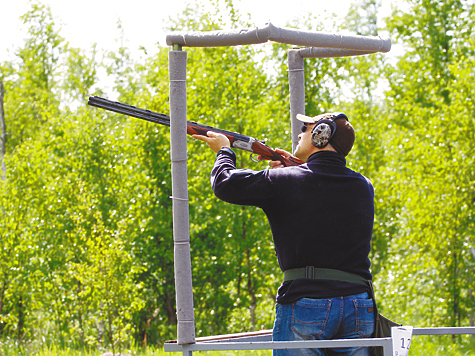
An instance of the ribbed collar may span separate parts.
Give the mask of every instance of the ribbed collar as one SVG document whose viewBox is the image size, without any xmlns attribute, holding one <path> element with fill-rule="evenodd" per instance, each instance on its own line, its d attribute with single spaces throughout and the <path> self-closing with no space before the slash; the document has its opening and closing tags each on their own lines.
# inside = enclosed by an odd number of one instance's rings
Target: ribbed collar
<svg viewBox="0 0 475 356">
<path fill-rule="evenodd" d="M 336 165 L 346 167 L 346 160 L 344 156 L 336 152 L 328 151 L 319 151 L 314 153 L 308 158 L 306 163 L 309 164 L 315 164 L 313 163 L 319 164 Z"/>
</svg>

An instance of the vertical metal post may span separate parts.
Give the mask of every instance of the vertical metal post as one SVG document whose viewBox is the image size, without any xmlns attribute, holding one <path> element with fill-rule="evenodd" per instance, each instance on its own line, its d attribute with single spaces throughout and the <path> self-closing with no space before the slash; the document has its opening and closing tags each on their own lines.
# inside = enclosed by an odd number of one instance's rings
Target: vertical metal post
<svg viewBox="0 0 475 356">
<path fill-rule="evenodd" d="M 392 341 L 389 341 L 383 348 L 383 356 L 393 356 L 393 348 Z"/>
<path fill-rule="evenodd" d="M 291 124 L 292 148 L 292 152 L 294 151 L 298 143 L 298 137 L 301 128 L 301 124 L 296 118 L 296 114 L 305 114 L 305 88 L 304 65 L 304 58 L 300 55 L 299 50 L 291 50 L 288 51 L 288 70 L 290 98 Z"/>
<path fill-rule="evenodd" d="M 175 281 L 177 316 L 177 344 L 187 344 L 195 342 L 195 332 L 191 267 L 190 241 L 189 234 L 189 215 L 187 173 L 187 148 L 186 117 L 186 75 L 187 53 L 176 47 L 174 51 L 169 51 L 170 107 L 170 130 L 172 173 L 173 224 Z"/>
</svg>

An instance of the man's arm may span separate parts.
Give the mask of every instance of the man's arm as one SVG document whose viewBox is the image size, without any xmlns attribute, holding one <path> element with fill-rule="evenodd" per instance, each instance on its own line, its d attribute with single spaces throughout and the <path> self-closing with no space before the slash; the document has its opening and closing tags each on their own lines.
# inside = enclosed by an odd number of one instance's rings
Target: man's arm
<svg viewBox="0 0 475 356">
<path fill-rule="evenodd" d="M 269 169 L 256 171 L 249 169 L 236 169 L 236 156 L 232 149 L 224 147 L 217 154 L 210 177 L 212 187 L 215 194 L 219 199 L 232 204 L 255 206 L 262 208 L 269 205 L 271 201 L 276 195 L 273 191 L 272 184 L 268 176 Z"/>
<path fill-rule="evenodd" d="M 236 169 L 235 162 L 235 155 L 231 148 L 230 142 L 224 135 L 210 131 L 207 136 L 201 135 L 192 135 L 192 137 L 207 143 L 212 150 L 218 154 L 211 173 L 211 180 L 213 191 L 218 198 L 229 203 L 243 205 L 249 205 L 263 207 L 269 203 L 269 199 L 273 196 L 269 182 L 266 177 L 265 171 L 255 171 L 248 169 Z"/>
</svg>

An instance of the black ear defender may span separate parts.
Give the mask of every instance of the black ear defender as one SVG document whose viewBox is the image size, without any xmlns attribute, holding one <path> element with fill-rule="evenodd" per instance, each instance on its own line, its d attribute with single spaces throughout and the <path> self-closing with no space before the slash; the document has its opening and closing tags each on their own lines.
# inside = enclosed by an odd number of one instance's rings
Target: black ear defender
<svg viewBox="0 0 475 356">
<path fill-rule="evenodd" d="M 315 147 L 319 148 L 323 148 L 328 145 L 329 142 L 334 135 L 337 130 L 337 126 L 334 120 L 340 119 L 344 119 L 348 121 L 348 119 L 346 115 L 340 112 L 335 112 L 331 116 L 323 118 L 316 122 L 315 126 L 312 130 L 312 142 Z"/>
</svg>

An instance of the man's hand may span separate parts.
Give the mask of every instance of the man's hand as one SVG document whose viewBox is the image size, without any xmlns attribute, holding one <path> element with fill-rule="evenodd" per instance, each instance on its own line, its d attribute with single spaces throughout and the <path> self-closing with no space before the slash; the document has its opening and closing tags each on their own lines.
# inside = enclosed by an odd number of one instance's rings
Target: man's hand
<svg viewBox="0 0 475 356">
<path fill-rule="evenodd" d="M 222 134 L 211 131 L 208 131 L 206 136 L 196 134 L 192 135 L 193 138 L 206 142 L 213 151 L 217 153 L 221 148 L 226 147 L 231 147 L 229 139 L 224 135 Z"/>
<path fill-rule="evenodd" d="M 281 161 L 270 161 L 268 165 L 272 168 L 284 168 Z M 286 158 L 293 157 L 292 154 L 284 150 L 277 148 L 274 151 L 280 154 Z"/>
</svg>

